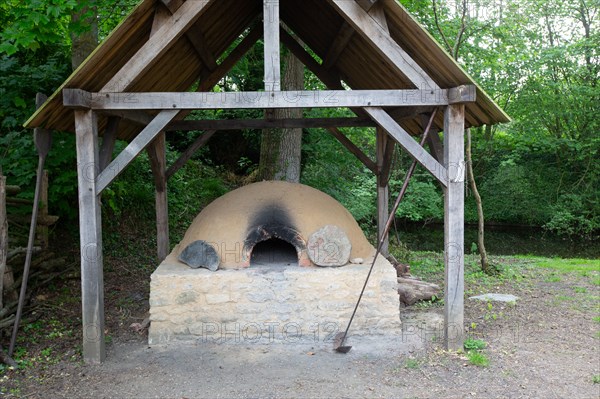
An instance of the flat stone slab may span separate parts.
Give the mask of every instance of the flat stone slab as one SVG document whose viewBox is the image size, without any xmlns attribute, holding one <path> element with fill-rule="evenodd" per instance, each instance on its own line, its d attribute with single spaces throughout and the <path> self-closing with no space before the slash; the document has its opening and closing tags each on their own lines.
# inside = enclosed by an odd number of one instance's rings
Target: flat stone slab
<svg viewBox="0 0 600 399">
<path fill-rule="evenodd" d="M 509 294 L 503 294 L 489 293 L 487 294 L 471 297 L 468 299 L 483 301 L 506 302 L 506 303 L 511 302 L 516 302 L 519 298 L 519 297 Z"/>
<path fill-rule="evenodd" d="M 215 271 L 219 268 L 220 260 L 218 254 L 212 246 L 204 241 L 199 240 L 192 243 L 184 249 L 184 251 L 179 255 L 178 260 L 186 264 L 194 269 L 201 268 L 205 268 L 211 271 Z"/>
<path fill-rule="evenodd" d="M 323 267 L 338 267 L 346 265 L 349 261 L 352 247 L 350 240 L 344 231 L 338 227 L 333 225 L 326 225 L 311 235 L 308 241 L 308 254 L 310 259 L 315 265 Z"/>
</svg>

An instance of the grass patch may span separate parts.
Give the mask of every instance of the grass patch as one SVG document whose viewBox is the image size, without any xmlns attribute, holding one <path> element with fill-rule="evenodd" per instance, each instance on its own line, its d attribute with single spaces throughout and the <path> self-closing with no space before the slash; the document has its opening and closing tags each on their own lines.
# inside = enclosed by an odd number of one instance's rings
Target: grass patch
<svg viewBox="0 0 600 399">
<path fill-rule="evenodd" d="M 564 295 L 559 295 L 555 298 L 559 301 L 567 302 L 569 301 L 573 301 L 577 299 L 575 298 L 570 296 Z"/>
<path fill-rule="evenodd" d="M 469 338 L 465 340 L 464 345 L 465 350 L 469 351 L 473 350 L 477 350 L 478 351 L 484 349 L 485 349 L 487 344 L 482 340 L 478 339 Z"/>
<path fill-rule="evenodd" d="M 574 287 L 574 292 L 577 293 L 586 293 L 587 291 L 587 289 L 583 287 Z"/>
<path fill-rule="evenodd" d="M 475 366 L 481 367 L 485 367 L 489 366 L 490 362 L 487 356 L 483 353 L 476 351 L 470 351 L 468 352 L 467 353 L 467 357 L 469 361 L 469 363 Z"/>
<path fill-rule="evenodd" d="M 562 272 L 600 272 L 600 260 L 590 259 L 580 259 L 542 258 L 535 258 L 535 265 L 539 267 L 555 270 Z"/>
<path fill-rule="evenodd" d="M 600 384 L 600 375 L 594 375 L 592 379 L 592 382 L 595 384 Z"/>
<path fill-rule="evenodd" d="M 416 359 L 407 359 L 404 365 L 404 368 L 409 369 L 419 369 L 420 365 L 420 362 Z"/>
<path fill-rule="evenodd" d="M 597 316 L 593 318 L 593 321 L 599 323 L 600 323 L 600 316 Z"/>
</svg>

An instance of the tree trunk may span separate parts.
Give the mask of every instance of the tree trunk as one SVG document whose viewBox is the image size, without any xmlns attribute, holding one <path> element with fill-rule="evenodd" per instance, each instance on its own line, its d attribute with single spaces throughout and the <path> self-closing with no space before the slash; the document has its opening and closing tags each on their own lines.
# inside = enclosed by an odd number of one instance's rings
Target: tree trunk
<svg viewBox="0 0 600 399">
<path fill-rule="evenodd" d="M 263 129 L 258 177 L 260 180 L 282 180 L 295 183 L 300 182 L 300 172 L 302 129 Z M 290 51 L 285 58 L 285 70 L 282 83 L 282 90 L 304 90 L 304 66 Z M 302 109 L 275 109 L 271 115 L 273 119 L 302 118 Z"/>
<path fill-rule="evenodd" d="M 481 259 L 481 264 L 482 270 L 487 274 L 493 274 L 493 269 L 489 263 L 485 247 L 484 236 L 484 215 L 481 197 L 478 190 L 474 176 L 472 163 L 471 138 L 471 130 L 467 128 L 466 133 L 467 139 L 466 154 L 467 167 L 469 183 L 471 189 L 476 203 L 478 216 L 478 248 Z"/>
<path fill-rule="evenodd" d="M 7 263 L 8 241 L 7 229 L 8 229 L 6 214 L 5 200 L 6 196 L 6 178 L 2 175 L 0 175 L 0 309 L 3 309 L 3 284 Z"/>
<path fill-rule="evenodd" d="M 98 28 L 96 8 L 94 4 L 96 1 L 90 0 L 88 6 L 83 7 L 72 16 L 72 21 L 76 24 L 86 28 L 86 30 L 78 34 L 71 34 L 72 44 L 72 68 L 73 70 L 77 69 L 82 62 L 87 58 L 98 45 Z"/>
</svg>

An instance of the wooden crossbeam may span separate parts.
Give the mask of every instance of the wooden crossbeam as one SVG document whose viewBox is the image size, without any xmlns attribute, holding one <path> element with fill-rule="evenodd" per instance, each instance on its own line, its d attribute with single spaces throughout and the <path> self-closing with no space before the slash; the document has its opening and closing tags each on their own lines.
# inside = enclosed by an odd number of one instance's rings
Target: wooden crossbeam
<svg viewBox="0 0 600 399">
<path fill-rule="evenodd" d="M 142 75 L 145 72 L 153 66 L 161 56 L 165 54 L 168 50 L 184 33 L 208 8 L 215 0 L 195 0 L 185 2 L 163 25 L 113 77 L 103 88 L 102 91 L 113 92 L 120 92 L 128 90 Z"/>
<path fill-rule="evenodd" d="M 427 88 L 438 89 L 439 87 L 433 80 L 412 58 L 405 50 L 401 48 L 398 44 L 382 26 L 378 23 L 359 5 L 355 1 L 339 0 L 327 0 L 344 18 L 367 42 L 371 44 L 378 53 L 382 57 L 398 70 L 398 72 L 407 77 L 414 86 L 420 88 Z"/>
<path fill-rule="evenodd" d="M 418 162 L 430 172 L 443 186 L 447 186 L 448 182 L 448 176 L 446 168 L 438 162 L 418 143 L 388 114 L 383 109 L 374 107 L 364 109 L 376 123 L 382 128 L 403 148 Z"/>
<path fill-rule="evenodd" d="M 370 119 L 358 118 L 291 118 L 289 119 L 256 119 L 234 120 L 195 120 L 175 121 L 170 123 L 165 129 L 167 131 L 184 131 L 207 130 L 233 130 L 256 129 L 295 128 L 318 128 L 341 127 L 373 127 L 377 125 Z"/>
<path fill-rule="evenodd" d="M 206 109 L 243 109 L 310 108 L 371 107 L 424 106 L 437 106 L 453 104 L 457 98 L 453 89 L 427 90 L 349 90 L 262 92 L 230 92 L 216 93 L 212 92 L 192 93 L 188 92 L 180 93 L 91 93 L 76 89 L 63 89 L 64 106 L 75 108 L 90 108 L 96 110 L 162 110 L 166 109 L 181 110 Z M 465 93 L 459 96 L 459 102 L 475 101 L 475 90 L 473 86 L 472 91 L 464 88 Z"/>
<path fill-rule="evenodd" d="M 210 52 L 206 45 L 207 42 L 202 31 L 198 25 L 192 25 L 185 33 L 186 37 L 199 56 L 203 63 L 209 71 L 214 71 L 217 67 L 217 63 L 214 54 Z M 164 5 L 171 15 L 175 14 L 178 9 L 184 4 L 184 0 L 161 0 L 161 3 Z"/>
<path fill-rule="evenodd" d="M 139 133 L 129 144 L 110 164 L 97 178 L 96 189 L 96 194 L 100 194 L 119 174 L 123 172 L 128 165 L 145 149 L 178 113 L 178 110 L 166 110 L 159 113 L 148 126 Z"/>
</svg>

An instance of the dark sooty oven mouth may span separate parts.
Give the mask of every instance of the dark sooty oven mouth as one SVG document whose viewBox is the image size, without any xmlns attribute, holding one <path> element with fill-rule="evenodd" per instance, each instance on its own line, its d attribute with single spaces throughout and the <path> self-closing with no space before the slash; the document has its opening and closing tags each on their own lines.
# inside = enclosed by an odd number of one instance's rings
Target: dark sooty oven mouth
<svg viewBox="0 0 600 399">
<path fill-rule="evenodd" d="M 278 259 L 282 260 L 286 259 L 290 259 L 290 253 L 294 254 L 293 264 L 298 264 L 298 258 L 300 253 L 306 250 L 306 244 L 297 231 L 291 227 L 279 225 L 266 225 L 259 226 L 251 230 L 244 244 L 244 253 L 249 256 L 251 265 L 256 264 L 261 264 L 265 261 Z M 285 264 L 293 262 L 285 261 Z M 256 250 L 260 251 L 255 255 Z M 271 253 L 265 253 L 271 250 Z M 270 263 L 278 263 L 276 262 L 267 262 Z"/>
<path fill-rule="evenodd" d="M 298 254 L 295 248 L 289 243 L 283 240 L 276 238 L 272 238 L 261 242 L 255 245 L 252 251 L 250 263 L 250 267 L 259 266 L 298 266 Z"/>
</svg>

